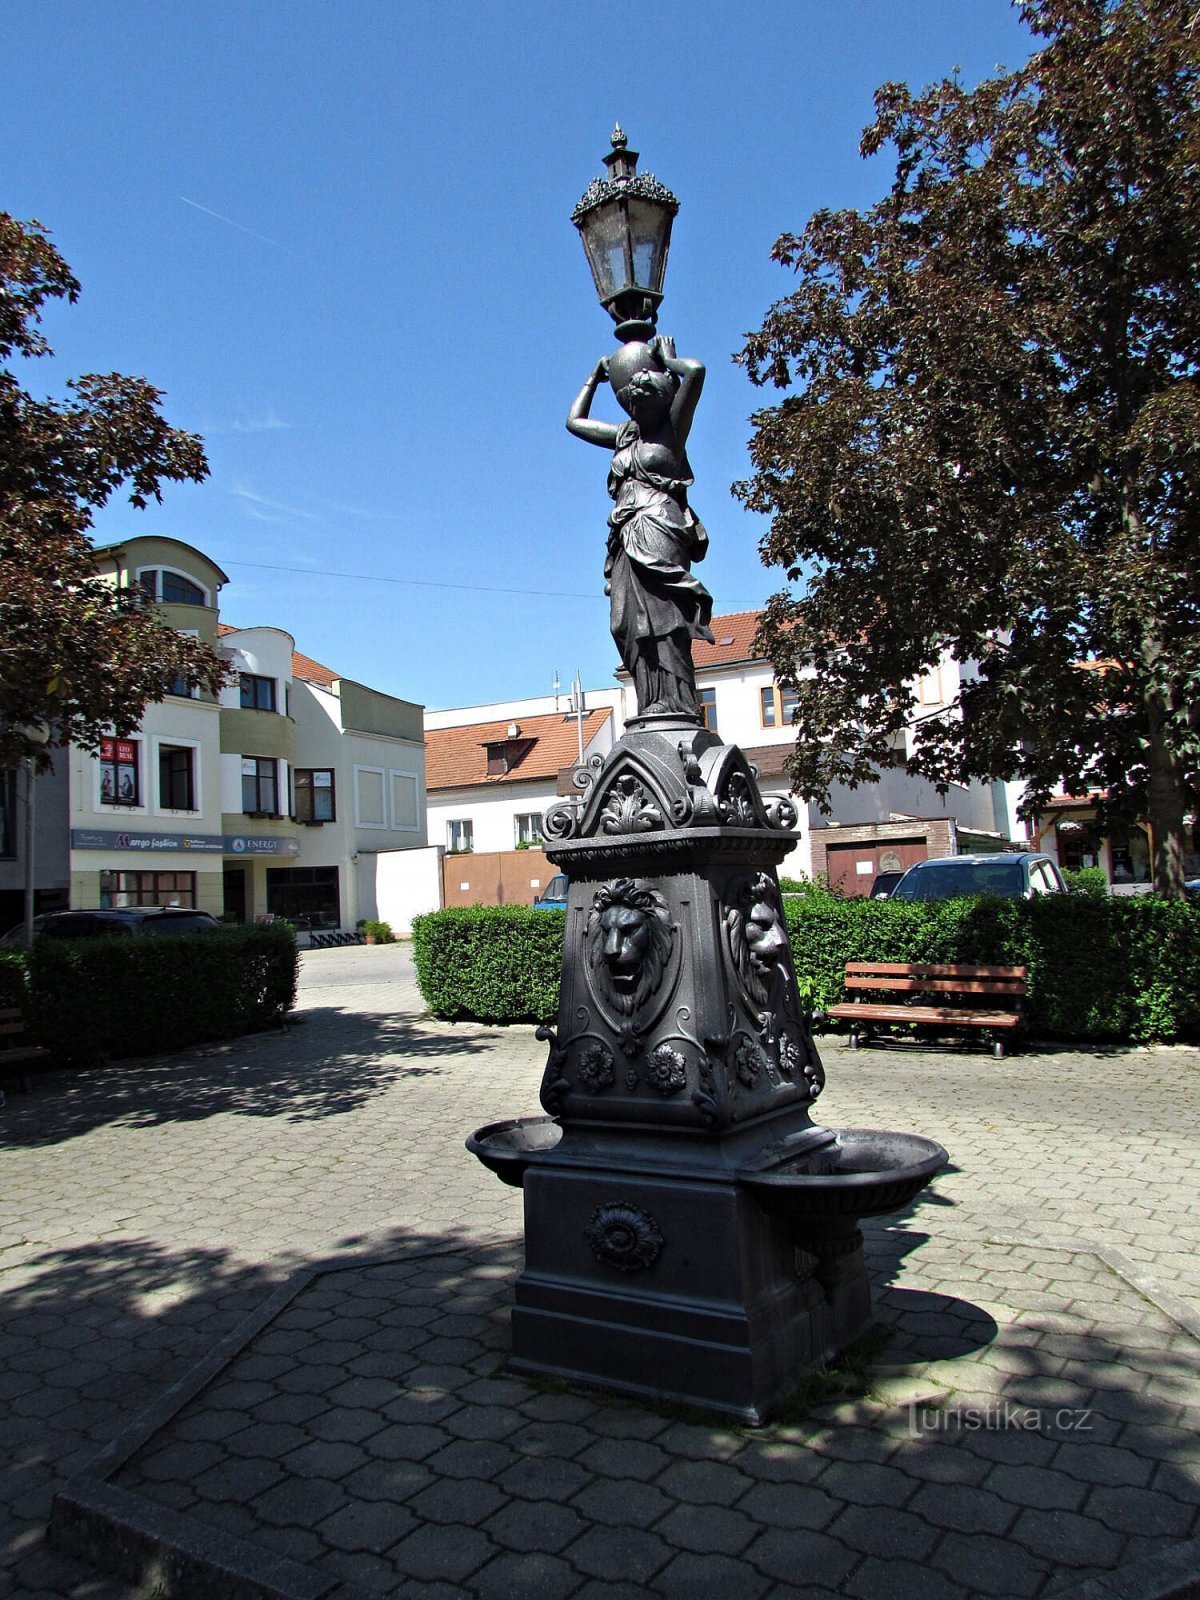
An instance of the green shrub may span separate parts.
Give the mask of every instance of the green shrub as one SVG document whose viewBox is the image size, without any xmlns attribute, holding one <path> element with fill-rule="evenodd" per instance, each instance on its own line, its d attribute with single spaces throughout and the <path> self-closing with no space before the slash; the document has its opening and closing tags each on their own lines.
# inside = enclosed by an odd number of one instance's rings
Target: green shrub
<svg viewBox="0 0 1200 1600">
<path fill-rule="evenodd" d="M 1077 869 L 1065 868 L 1061 869 L 1064 880 L 1072 892 L 1090 895 L 1096 898 L 1108 898 L 1110 891 L 1108 878 L 1103 868 L 1096 867 L 1086 867 Z"/>
<path fill-rule="evenodd" d="M 414 958 L 422 996 L 433 1015 L 453 1020 L 467 1018 L 488 1022 L 551 1021 L 557 1012 L 566 913 L 518 906 L 476 907 L 441 910 L 414 918 L 412 932 Z"/>
<path fill-rule="evenodd" d="M 281 1021 L 296 1000 L 297 956 L 294 934 L 285 926 L 267 924 L 177 936 L 38 941 L 30 961 L 30 1021 L 37 1039 L 62 1059 L 79 1062 L 165 1051 L 259 1029 Z"/>
<path fill-rule="evenodd" d="M 396 942 L 395 937 L 390 925 L 384 921 L 372 919 L 364 919 L 360 925 L 364 938 L 376 944 L 388 944 Z"/>
<path fill-rule="evenodd" d="M 28 1011 L 29 999 L 27 960 L 24 951 L 2 951 L 0 955 L 0 1008 L 18 1007 L 24 1012 Z"/>
</svg>

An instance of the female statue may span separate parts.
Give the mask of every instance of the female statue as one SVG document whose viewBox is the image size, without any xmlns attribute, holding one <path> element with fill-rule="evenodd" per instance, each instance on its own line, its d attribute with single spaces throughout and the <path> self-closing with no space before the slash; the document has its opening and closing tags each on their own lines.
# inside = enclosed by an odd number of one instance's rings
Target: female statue
<svg viewBox="0 0 1200 1600">
<path fill-rule="evenodd" d="M 704 557 L 709 543 L 704 528 L 688 505 L 687 492 L 693 481 L 685 446 L 706 371 L 700 362 L 676 358 L 673 341 L 660 335 L 649 345 L 633 340 L 597 364 L 569 411 L 566 427 L 576 436 L 614 452 L 607 486 L 613 501 L 604 571 L 610 602 L 610 627 L 623 663 L 634 679 L 640 715 L 674 713 L 700 720 L 691 655 L 692 638 L 710 641 L 711 596 L 691 572 L 691 563 Z M 607 379 L 630 421 L 617 425 L 590 419 L 589 411 L 598 385 Z"/>
</svg>

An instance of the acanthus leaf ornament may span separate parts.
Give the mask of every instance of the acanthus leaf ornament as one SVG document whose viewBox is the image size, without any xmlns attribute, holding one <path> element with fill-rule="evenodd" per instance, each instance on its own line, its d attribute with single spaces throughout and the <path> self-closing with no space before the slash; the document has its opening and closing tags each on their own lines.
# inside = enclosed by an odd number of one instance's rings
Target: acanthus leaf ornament
<svg viewBox="0 0 1200 1600">
<path fill-rule="evenodd" d="M 605 800 L 600 820 L 600 830 L 606 834 L 633 834 L 660 829 L 665 826 L 662 812 L 650 799 L 643 784 L 630 774 L 626 773 L 616 779 Z"/>
</svg>

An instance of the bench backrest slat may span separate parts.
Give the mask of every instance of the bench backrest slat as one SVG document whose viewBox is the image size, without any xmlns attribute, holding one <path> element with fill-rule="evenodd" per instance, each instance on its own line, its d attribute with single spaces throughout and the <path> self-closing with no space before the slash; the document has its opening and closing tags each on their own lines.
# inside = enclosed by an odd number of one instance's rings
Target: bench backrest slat
<svg viewBox="0 0 1200 1600">
<path fill-rule="evenodd" d="M 846 974 L 870 974 L 915 977 L 913 978 L 967 977 L 1025 978 L 1027 974 L 1026 966 L 982 966 L 961 964 L 943 965 L 916 963 L 873 962 L 846 962 Z"/>
<path fill-rule="evenodd" d="M 1023 979 L 934 978 L 880 977 L 847 975 L 843 983 L 847 991 L 911 993 L 971 994 L 998 998 L 1025 996 L 1028 987 Z"/>
</svg>

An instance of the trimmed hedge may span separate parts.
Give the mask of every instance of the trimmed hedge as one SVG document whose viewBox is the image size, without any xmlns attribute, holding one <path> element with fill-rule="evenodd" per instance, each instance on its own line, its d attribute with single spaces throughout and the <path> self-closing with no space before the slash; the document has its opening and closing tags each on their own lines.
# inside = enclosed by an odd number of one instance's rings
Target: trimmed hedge
<svg viewBox="0 0 1200 1600">
<path fill-rule="evenodd" d="M 295 1002 L 298 958 L 294 934 L 288 925 L 274 924 L 173 936 L 38 941 L 30 960 L 30 1024 L 36 1038 L 60 1059 L 78 1063 L 180 1049 L 193 1044 L 252 1031 L 280 1023 Z"/>
<path fill-rule="evenodd" d="M 517 906 L 452 908 L 415 917 L 412 926 L 413 952 L 421 994 L 432 1015 L 452 1020 L 470 1019 L 488 1022 L 552 1021 L 557 1011 L 566 912 Z"/>
<path fill-rule="evenodd" d="M 0 955 L 0 1008 L 18 1007 L 26 1014 L 29 1004 L 29 992 L 26 955 L 23 951 L 2 951 Z"/>
<path fill-rule="evenodd" d="M 843 999 L 842 970 L 848 960 L 1021 965 L 1028 967 L 1030 1029 L 1035 1037 L 1064 1040 L 1141 1042 L 1200 1036 L 1200 906 L 1143 896 L 1097 898 L 1090 895 L 1041 896 L 1029 901 L 976 897 L 924 904 L 837 898 L 818 894 L 784 902 L 800 990 L 807 1004 L 822 1008 Z"/>
<path fill-rule="evenodd" d="M 1067 1041 L 1145 1042 L 1200 1037 L 1200 906 L 1145 897 L 1042 896 L 1028 902 L 981 896 L 927 904 L 840 898 L 812 885 L 783 901 L 801 1000 L 808 1009 L 821 1009 L 843 998 L 843 969 L 848 960 L 1019 965 L 1029 968 L 1029 1022 L 1034 1037 Z M 476 907 L 432 913 L 414 920 L 413 941 L 419 983 L 426 1005 L 436 1016 L 493 1022 L 550 1021 L 556 1013 L 565 914 L 517 907 Z"/>
</svg>

